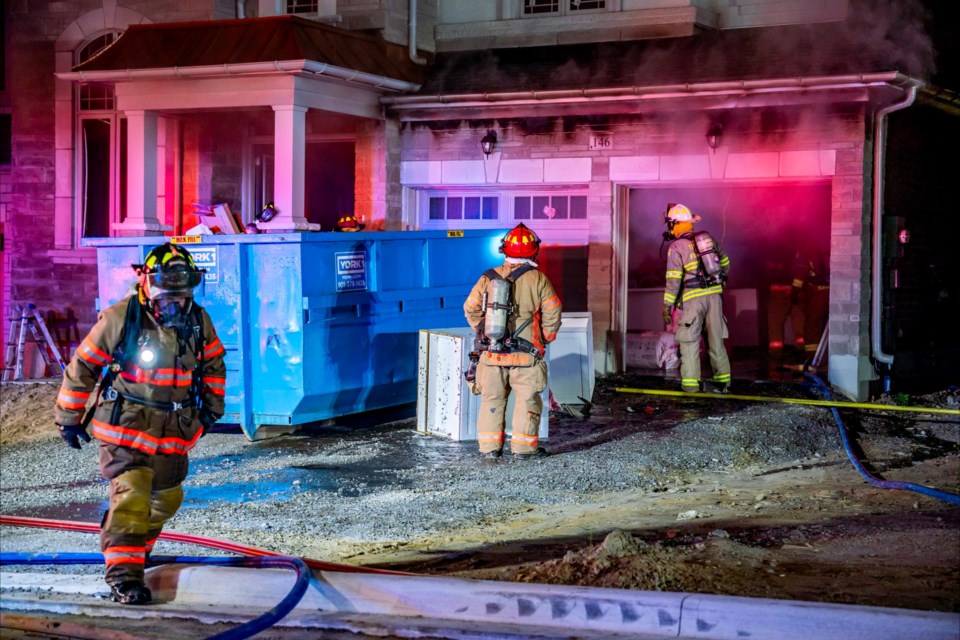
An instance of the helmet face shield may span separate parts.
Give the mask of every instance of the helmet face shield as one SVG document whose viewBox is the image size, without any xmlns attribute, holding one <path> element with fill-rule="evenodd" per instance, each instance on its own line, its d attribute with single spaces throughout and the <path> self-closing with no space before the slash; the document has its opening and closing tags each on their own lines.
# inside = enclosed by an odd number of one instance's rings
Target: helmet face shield
<svg viewBox="0 0 960 640">
<path fill-rule="evenodd" d="M 174 295 L 192 297 L 194 288 L 199 285 L 202 280 L 203 272 L 198 270 L 191 271 L 184 268 L 148 273 L 147 278 L 151 297 L 157 297 L 167 293 Z"/>
<path fill-rule="evenodd" d="M 202 282 L 204 270 L 197 268 L 190 253 L 184 248 L 177 245 L 167 243 L 149 251 L 142 265 L 132 265 L 146 281 L 148 297 L 155 298 L 167 294 L 183 297 L 192 297 L 194 288 Z"/>
</svg>

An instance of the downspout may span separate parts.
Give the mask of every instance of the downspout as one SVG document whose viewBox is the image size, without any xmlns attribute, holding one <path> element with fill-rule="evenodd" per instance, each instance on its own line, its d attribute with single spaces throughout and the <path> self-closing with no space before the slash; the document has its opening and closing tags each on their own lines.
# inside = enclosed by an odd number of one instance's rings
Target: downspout
<svg viewBox="0 0 960 640">
<path fill-rule="evenodd" d="M 424 65 L 428 62 L 426 59 L 417 55 L 417 0 L 409 0 L 408 9 L 408 49 L 410 58 L 415 64 Z"/>
<path fill-rule="evenodd" d="M 246 19 L 245 8 L 245 4 L 246 4 L 245 0 L 236 0 L 236 15 L 237 19 Z"/>
<path fill-rule="evenodd" d="M 872 282 L 871 339 L 873 356 L 876 361 L 890 367 L 894 360 L 894 355 L 883 352 L 881 340 L 882 302 L 882 225 L 886 122 L 886 116 L 893 112 L 904 109 L 912 105 L 916 96 L 918 85 L 917 81 L 911 81 L 906 90 L 906 96 L 900 101 L 881 108 L 877 113 L 874 125 L 874 143 L 873 156 L 874 174 L 873 185 L 871 274 Z M 888 391 L 889 375 L 884 375 L 884 391 Z"/>
</svg>

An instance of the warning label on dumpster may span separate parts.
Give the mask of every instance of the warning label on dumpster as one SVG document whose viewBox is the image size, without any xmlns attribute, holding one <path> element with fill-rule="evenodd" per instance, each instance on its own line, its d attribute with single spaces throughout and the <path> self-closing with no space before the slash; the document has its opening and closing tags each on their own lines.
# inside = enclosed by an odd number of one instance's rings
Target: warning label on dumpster
<svg viewBox="0 0 960 640">
<path fill-rule="evenodd" d="M 193 258 L 195 264 L 198 269 L 206 269 L 204 276 L 204 281 L 206 284 L 217 283 L 219 279 L 218 258 L 218 246 L 196 246 L 189 249 L 190 253 Z"/>
<path fill-rule="evenodd" d="M 335 252 L 336 264 L 336 292 L 361 291 L 366 291 L 368 287 L 367 282 L 367 253 L 363 251 L 355 251 L 351 252 Z"/>
</svg>

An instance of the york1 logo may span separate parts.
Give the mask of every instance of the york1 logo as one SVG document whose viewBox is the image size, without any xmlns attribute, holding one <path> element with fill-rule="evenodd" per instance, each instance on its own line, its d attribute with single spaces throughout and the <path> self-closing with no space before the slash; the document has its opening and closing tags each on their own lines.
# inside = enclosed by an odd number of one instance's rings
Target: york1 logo
<svg viewBox="0 0 960 640">
<path fill-rule="evenodd" d="M 219 282 L 218 253 L 218 246 L 198 246 L 190 247 L 189 250 L 196 266 L 200 269 L 205 269 L 204 280 L 205 284 L 213 284 Z"/>
<path fill-rule="evenodd" d="M 336 292 L 367 291 L 367 275 L 366 271 L 367 255 L 366 251 L 335 252 L 336 266 Z"/>
<path fill-rule="evenodd" d="M 201 250 L 195 250 L 190 253 L 194 259 L 195 264 L 210 264 L 216 262 L 216 249 L 205 249 Z"/>
<path fill-rule="evenodd" d="M 339 263 L 338 272 L 342 273 L 353 272 L 364 269 L 364 261 L 360 258 L 340 258 Z"/>
</svg>

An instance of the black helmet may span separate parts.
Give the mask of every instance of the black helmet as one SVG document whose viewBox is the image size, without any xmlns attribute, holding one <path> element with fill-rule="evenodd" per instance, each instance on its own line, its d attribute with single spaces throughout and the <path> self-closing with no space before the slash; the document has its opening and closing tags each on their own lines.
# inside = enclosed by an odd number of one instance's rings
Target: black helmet
<svg viewBox="0 0 960 640">
<path fill-rule="evenodd" d="M 151 250 L 147 255 L 142 265 L 132 265 L 145 275 L 149 284 L 150 298 L 166 295 L 192 297 L 194 288 L 202 281 L 204 270 L 197 269 L 193 259 L 189 252 L 182 246 L 166 243 Z"/>
</svg>

